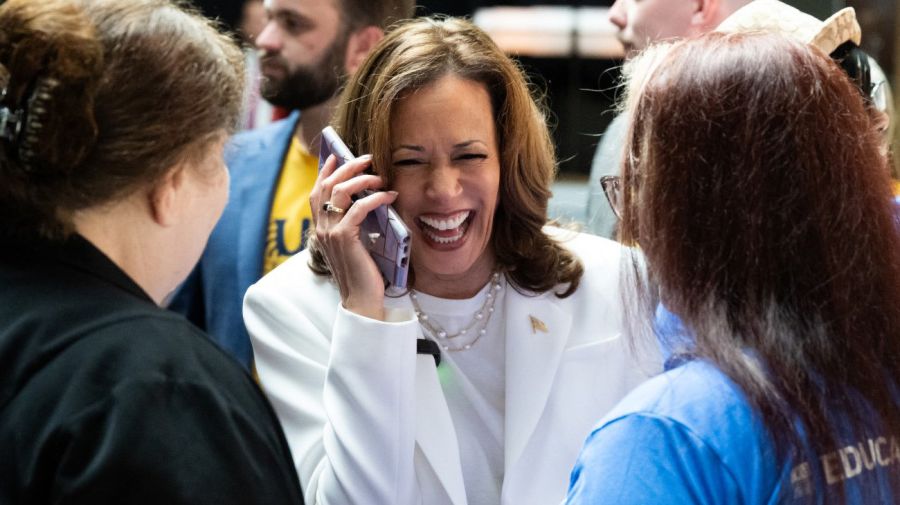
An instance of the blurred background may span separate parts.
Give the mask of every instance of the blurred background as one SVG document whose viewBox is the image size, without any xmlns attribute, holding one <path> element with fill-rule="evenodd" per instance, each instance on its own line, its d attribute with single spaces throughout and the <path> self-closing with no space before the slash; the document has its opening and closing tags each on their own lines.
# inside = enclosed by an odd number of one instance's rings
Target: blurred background
<svg viewBox="0 0 900 505">
<path fill-rule="evenodd" d="M 605 18 L 612 0 L 574 1 L 567 2 L 548 0 L 534 1 L 418 0 L 418 14 L 444 14 L 469 17 L 494 37 L 498 44 L 521 62 L 535 84 L 545 95 L 547 105 L 552 114 L 552 129 L 560 161 L 560 173 L 550 214 L 580 220 L 587 195 L 587 180 L 593 155 L 600 136 L 613 116 L 623 52 L 615 37 L 615 27 Z M 900 3 L 896 0 L 782 0 L 823 20 L 845 6 L 854 7 L 863 32 L 862 47 L 881 64 L 894 88 L 894 97 L 898 95 L 895 83 L 900 82 L 900 50 L 896 26 L 900 16 Z M 244 0 L 194 0 L 207 15 L 218 19 L 235 28 L 241 15 Z"/>
</svg>

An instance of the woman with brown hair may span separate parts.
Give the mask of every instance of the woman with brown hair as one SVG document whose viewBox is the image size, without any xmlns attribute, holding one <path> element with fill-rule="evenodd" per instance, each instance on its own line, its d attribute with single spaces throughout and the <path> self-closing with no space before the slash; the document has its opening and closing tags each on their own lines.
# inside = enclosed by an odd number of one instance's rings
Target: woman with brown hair
<svg viewBox="0 0 900 505">
<path fill-rule="evenodd" d="M 299 254 L 250 289 L 245 301 L 245 318 L 254 348 L 260 380 L 284 424 L 308 501 L 325 504 L 510 504 L 559 502 L 565 495 L 566 474 L 597 413 L 603 413 L 645 376 L 621 343 L 617 281 L 621 247 L 610 240 L 547 229 L 546 210 L 556 163 L 545 120 L 520 69 L 480 29 L 460 19 L 418 19 L 396 27 L 369 56 L 342 95 L 334 126 L 354 153 L 372 153 L 339 166 L 333 159 L 325 163 L 310 200 L 316 216 L 316 237 L 310 253 Z M 359 238 L 362 219 L 380 204 L 392 204 L 412 235 L 409 291 L 387 297 L 381 275 Z M 417 355 L 418 340 L 436 341 L 440 356 Z M 351 196 L 367 188 L 377 192 L 353 202 Z"/>
<path fill-rule="evenodd" d="M 900 463 L 900 407 L 895 380 L 900 375 L 900 247 L 886 158 L 870 106 L 834 60 L 815 47 L 776 34 L 754 33 L 725 35 L 717 33 L 654 50 L 634 62 L 629 103 L 632 125 L 622 176 L 621 198 L 612 200 L 621 216 L 623 240 L 640 245 L 643 255 L 627 273 L 631 299 L 644 302 L 627 306 L 633 332 L 644 333 L 658 300 L 679 317 L 691 339 L 679 341 L 680 363 L 636 389 L 600 423 L 588 440 L 573 474 L 568 503 L 894 503 L 900 478 L 895 465 Z"/>
<path fill-rule="evenodd" d="M 166 0 L 9 0 L 0 7 L 0 287 L 0 503 L 118 503 L 191 504 L 302 503 L 290 453 L 273 411 L 248 374 L 186 320 L 159 307 L 193 267 L 227 199 L 228 174 L 222 159 L 223 142 L 238 118 L 243 76 L 240 50 L 202 17 Z"/>
</svg>

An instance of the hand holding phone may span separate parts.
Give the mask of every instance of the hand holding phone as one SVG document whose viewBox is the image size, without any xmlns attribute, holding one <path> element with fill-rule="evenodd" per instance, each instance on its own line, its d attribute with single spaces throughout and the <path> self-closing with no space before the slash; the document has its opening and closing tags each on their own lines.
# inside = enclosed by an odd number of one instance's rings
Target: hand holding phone
<svg viewBox="0 0 900 505">
<path fill-rule="evenodd" d="M 385 292 L 390 295 L 401 294 L 407 289 L 407 281 L 409 266 L 410 244 L 410 232 L 394 209 L 388 205 L 381 205 L 367 215 L 360 227 L 360 239 L 374 260 L 385 281 Z M 349 149 L 330 125 L 322 131 L 319 155 L 319 171 L 330 154 L 334 154 L 341 165 L 355 158 Z M 354 195 L 354 199 L 363 198 L 372 192 L 368 191 Z"/>
</svg>

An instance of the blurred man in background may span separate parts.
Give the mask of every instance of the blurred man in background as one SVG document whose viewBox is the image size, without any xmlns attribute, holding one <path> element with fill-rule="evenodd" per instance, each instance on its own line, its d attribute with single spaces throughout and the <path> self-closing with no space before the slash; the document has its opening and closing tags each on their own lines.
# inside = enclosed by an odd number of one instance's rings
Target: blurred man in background
<svg viewBox="0 0 900 505">
<path fill-rule="evenodd" d="M 317 175 L 318 135 L 331 118 L 340 87 L 362 62 L 370 50 L 383 38 L 386 27 L 394 21 L 413 16 L 414 0 L 265 0 L 267 22 L 255 41 L 260 51 L 260 95 L 270 103 L 291 112 L 288 117 L 261 129 L 245 132 L 234 137 L 227 151 L 226 162 L 232 172 L 230 200 L 196 268 L 174 297 L 170 307 L 183 314 L 209 333 L 226 350 L 248 367 L 252 362 L 252 351 L 241 314 L 243 294 L 252 283 L 305 247 L 305 235 L 311 226 L 309 194 Z"/>
<path fill-rule="evenodd" d="M 655 42 L 669 39 L 694 36 L 714 30 L 731 15 L 755 0 L 616 0 L 609 12 L 609 20 L 619 28 L 618 36 L 626 51 L 626 56 Z M 606 202 L 600 183 L 600 178 L 607 175 L 616 175 L 619 171 L 627 127 L 624 115 L 619 114 L 610 124 L 598 145 L 592 165 L 587 206 L 587 231 L 614 239 L 617 219 Z M 865 94 L 870 103 L 883 118 L 887 150 L 887 143 L 891 137 L 893 110 L 892 94 L 884 73 L 875 60 L 866 55 L 865 86 L 856 75 L 857 71 L 850 71 L 845 64 L 845 69 Z M 780 18 L 778 29 L 783 31 L 798 30 L 789 21 Z M 900 195 L 900 183 L 895 186 L 895 194 Z M 834 58 L 841 60 L 845 58 L 833 53 Z M 759 6 L 762 11 L 767 7 Z"/>
</svg>

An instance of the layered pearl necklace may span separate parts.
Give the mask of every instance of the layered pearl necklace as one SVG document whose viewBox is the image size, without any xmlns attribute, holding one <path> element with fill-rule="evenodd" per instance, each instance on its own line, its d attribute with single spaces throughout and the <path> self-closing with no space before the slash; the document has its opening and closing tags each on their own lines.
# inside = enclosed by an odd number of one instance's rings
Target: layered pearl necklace
<svg viewBox="0 0 900 505">
<path fill-rule="evenodd" d="M 487 332 L 486 328 L 495 309 L 494 307 L 498 293 L 502 288 L 501 283 L 503 276 L 496 272 L 491 275 L 490 285 L 482 307 L 476 311 L 471 322 L 456 333 L 451 334 L 442 328 L 440 324 L 422 310 L 419 304 L 416 290 L 410 290 L 410 298 L 416 313 L 419 322 L 426 334 L 438 343 L 443 350 L 450 351 L 461 351 L 469 349 Z M 453 341 L 457 339 L 463 339 L 468 336 L 471 340 L 463 344 Z"/>
</svg>

